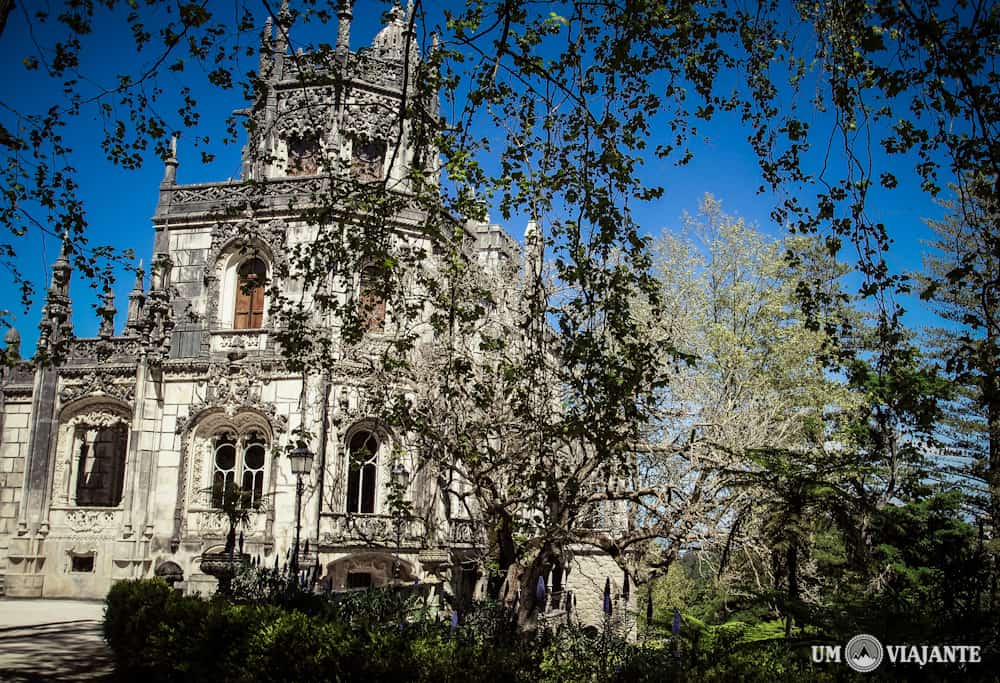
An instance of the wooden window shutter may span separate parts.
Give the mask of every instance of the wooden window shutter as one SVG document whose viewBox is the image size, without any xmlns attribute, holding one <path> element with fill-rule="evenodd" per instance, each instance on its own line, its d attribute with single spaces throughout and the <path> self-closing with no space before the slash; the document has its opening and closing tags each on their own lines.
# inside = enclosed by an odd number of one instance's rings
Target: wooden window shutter
<svg viewBox="0 0 1000 683">
<path fill-rule="evenodd" d="M 241 265 L 238 271 L 234 325 L 234 329 L 257 329 L 262 327 L 264 307 L 264 285 L 266 278 L 266 266 L 261 259 L 254 258 Z"/>
</svg>

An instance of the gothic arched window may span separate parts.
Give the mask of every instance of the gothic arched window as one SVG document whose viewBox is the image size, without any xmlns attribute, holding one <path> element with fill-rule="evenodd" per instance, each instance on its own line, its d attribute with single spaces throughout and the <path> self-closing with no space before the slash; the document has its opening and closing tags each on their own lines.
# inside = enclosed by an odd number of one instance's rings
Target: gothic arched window
<svg viewBox="0 0 1000 683">
<path fill-rule="evenodd" d="M 213 440 L 212 507 L 222 508 L 227 490 L 238 483 L 252 508 L 260 506 L 263 497 L 264 471 L 266 456 L 266 440 L 257 432 L 251 432 L 239 438 L 231 432 L 220 432 Z"/>
<path fill-rule="evenodd" d="M 235 296 L 234 329 L 257 329 L 261 327 L 263 322 L 264 302 L 264 286 L 267 275 L 267 266 L 261 258 L 253 258 L 240 265 L 237 274 L 237 286 Z"/>
<path fill-rule="evenodd" d="M 379 441 L 372 431 L 362 430 L 355 433 L 350 439 L 348 446 L 348 454 L 349 460 L 347 490 L 347 513 L 355 513 L 370 514 L 375 512 L 376 488 Z"/>
<path fill-rule="evenodd" d="M 76 456 L 77 456 L 75 497 L 76 505 L 81 506 L 114 507 L 120 505 L 123 489 L 127 435 L 127 427 L 123 422 L 108 426 L 78 425 L 75 431 Z"/>
</svg>

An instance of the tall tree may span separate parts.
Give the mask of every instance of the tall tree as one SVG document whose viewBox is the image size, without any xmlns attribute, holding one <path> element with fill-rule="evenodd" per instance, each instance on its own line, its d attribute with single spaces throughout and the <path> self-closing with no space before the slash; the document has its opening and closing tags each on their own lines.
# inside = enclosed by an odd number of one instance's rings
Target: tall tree
<svg viewBox="0 0 1000 683">
<path fill-rule="evenodd" d="M 931 302 L 938 314 L 948 325 L 929 332 L 936 351 L 955 383 L 956 396 L 949 405 L 943 446 L 945 454 L 960 458 L 959 475 L 967 478 L 977 495 L 973 499 L 992 532 L 992 552 L 995 564 L 1000 558 L 996 540 L 1000 524 L 1000 316 L 1000 252 L 996 232 L 997 211 L 994 201 L 984 202 L 979 198 L 987 195 L 992 178 L 974 178 L 954 188 L 958 196 L 942 204 L 949 211 L 944 219 L 929 222 L 937 237 L 930 245 L 936 251 L 925 258 L 925 271 L 920 279 L 923 289 L 921 296 Z M 992 591 L 996 600 L 995 577 Z"/>
</svg>

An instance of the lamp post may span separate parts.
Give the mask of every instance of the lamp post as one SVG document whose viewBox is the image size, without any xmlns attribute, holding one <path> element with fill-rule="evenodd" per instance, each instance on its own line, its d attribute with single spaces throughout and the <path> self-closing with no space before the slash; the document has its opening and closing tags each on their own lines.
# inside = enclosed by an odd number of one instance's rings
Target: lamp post
<svg viewBox="0 0 1000 683">
<path fill-rule="evenodd" d="M 396 551 L 393 572 L 394 581 L 398 583 L 400 570 L 400 561 L 401 541 L 405 503 L 403 497 L 408 484 L 409 474 L 401 460 L 397 460 L 393 466 L 391 473 L 393 492 L 395 499 L 392 504 L 392 510 L 395 517 L 394 521 L 396 537 Z"/>
<path fill-rule="evenodd" d="M 310 473 L 314 457 L 314 453 L 307 448 L 301 441 L 300 445 L 289 453 L 292 473 L 296 475 L 296 528 L 293 552 L 290 565 L 292 575 L 298 580 L 299 562 L 299 550 L 301 527 L 301 502 L 305 484 L 302 477 Z"/>
</svg>

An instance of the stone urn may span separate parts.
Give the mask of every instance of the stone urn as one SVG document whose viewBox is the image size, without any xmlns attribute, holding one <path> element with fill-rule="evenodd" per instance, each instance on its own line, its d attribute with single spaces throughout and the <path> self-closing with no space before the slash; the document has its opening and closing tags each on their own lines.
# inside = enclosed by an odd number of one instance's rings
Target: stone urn
<svg viewBox="0 0 1000 683">
<path fill-rule="evenodd" d="M 216 578 L 219 586 L 218 590 L 221 594 L 226 596 L 230 595 L 232 580 L 241 568 L 249 564 L 251 555 L 244 553 L 217 552 L 211 553 L 202 553 L 200 567 L 202 572 Z"/>
</svg>

